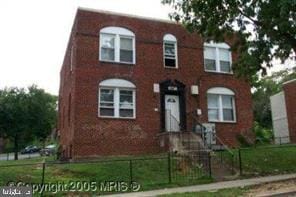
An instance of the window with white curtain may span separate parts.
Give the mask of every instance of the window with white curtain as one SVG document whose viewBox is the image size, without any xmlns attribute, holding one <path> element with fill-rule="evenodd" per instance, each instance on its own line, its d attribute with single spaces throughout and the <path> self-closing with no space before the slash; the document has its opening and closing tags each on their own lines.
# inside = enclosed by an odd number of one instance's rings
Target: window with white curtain
<svg viewBox="0 0 296 197">
<path fill-rule="evenodd" d="M 229 89 L 221 87 L 214 87 L 216 88 L 212 88 L 207 91 L 208 114 L 208 119 L 209 121 L 218 122 L 234 122 L 236 121 L 235 110 L 235 103 L 234 92 Z"/>
<path fill-rule="evenodd" d="M 120 79 L 108 79 L 103 81 L 102 81 L 99 86 L 100 86 L 99 91 L 99 116 L 102 117 L 129 118 L 135 118 L 135 85 L 132 83 L 126 80 Z"/>
<path fill-rule="evenodd" d="M 127 29 L 119 27 L 104 27 L 100 32 L 100 60 L 103 61 L 117 62 L 131 64 L 135 64 L 135 37 L 134 33 Z"/>
<path fill-rule="evenodd" d="M 231 65 L 231 53 L 230 48 L 227 44 L 223 43 L 216 43 L 210 42 L 212 43 L 204 43 L 204 62 L 205 70 L 208 71 L 213 72 L 230 73 L 232 72 Z"/>
</svg>

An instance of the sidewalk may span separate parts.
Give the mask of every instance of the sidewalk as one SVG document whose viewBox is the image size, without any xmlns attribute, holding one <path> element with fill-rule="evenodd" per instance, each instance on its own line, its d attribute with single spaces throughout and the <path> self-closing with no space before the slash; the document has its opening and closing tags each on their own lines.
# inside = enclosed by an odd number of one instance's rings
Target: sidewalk
<svg viewBox="0 0 296 197">
<path fill-rule="evenodd" d="M 279 175 L 254 178 L 244 179 L 240 180 L 228 181 L 214 183 L 208 184 L 191 186 L 172 188 L 163 189 L 147 191 L 143 192 L 139 192 L 120 194 L 109 195 L 107 196 L 118 197 L 151 197 L 159 195 L 176 193 L 195 192 L 221 189 L 237 187 L 248 186 L 256 185 L 264 183 L 280 181 L 285 180 L 292 179 L 296 178 L 296 172 L 295 174 Z"/>
</svg>

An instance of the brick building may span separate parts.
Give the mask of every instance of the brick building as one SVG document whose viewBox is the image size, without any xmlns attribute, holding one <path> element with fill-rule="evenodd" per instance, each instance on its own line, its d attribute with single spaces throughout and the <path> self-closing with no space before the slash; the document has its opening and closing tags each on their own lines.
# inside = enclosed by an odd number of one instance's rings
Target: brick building
<svg viewBox="0 0 296 197">
<path fill-rule="evenodd" d="M 273 129 L 276 143 L 289 143 L 291 142 L 296 143 L 296 79 L 283 83 L 283 91 L 275 95 L 274 95 L 270 98 L 271 102 L 272 115 L 273 125 Z"/>
<path fill-rule="evenodd" d="M 200 36 L 186 31 L 181 25 L 170 22 L 146 18 L 80 8 L 77 12 L 60 75 L 59 114 L 59 135 L 63 157 L 76 159 L 80 158 L 107 155 L 121 155 L 165 152 L 167 147 L 163 136 L 172 134 L 178 136 L 195 131 L 197 123 L 213 126 L 210 143 L 221 143 L 231 146 L 237 146 L 237 134 L 250 130 L 253 121 L 250 85 L 243 80 L 235 78 L 231 70 L 231 62 L 236 59 L 236 54 L 231 54 L 229 45 L 225 43 L 204 43 Z M 214 137 L 219 137 L 219 142 Z"/>
</svg>

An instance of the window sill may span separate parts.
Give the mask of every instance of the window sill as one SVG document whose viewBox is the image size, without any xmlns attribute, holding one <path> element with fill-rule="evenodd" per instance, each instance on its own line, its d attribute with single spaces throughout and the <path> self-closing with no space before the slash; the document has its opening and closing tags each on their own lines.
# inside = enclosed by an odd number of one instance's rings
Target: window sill
<svg viewBox="0 0 296 197">
<path fill-rule="evenodd" d="M 135 117 L 117 117 L 103 116 L 98 116 L 98 118 L 103 119 L 108 119 L 113 120 L 111 119 L 116 120 L 134 120 L 137 118 Z"/>
<path fill-rule="evenodd" d="M 112 61 L 102 60 L 98 60 L 102 63 L 107 64 L 116 64 L 123 65 L 132 66 L 136 64 L 132 62 L 131 63 L 125 62 L 120 62 Z"/>
<path fill-rule="evenodd" d="M 179 67 L 174 67 L 164 66 L 165 69 L 172 69 L 177 70 L 178 68 Z"/>
<path fill-rule="evenodd" d="M 219 74 L 232 75 L 235 73 L 231 72 L 222 72 L 207 70 L 204 71 L 208 73 Z"/>
<path fill-rule="evenodd" d="M 238 122 L 236 121 L 221 121 L 217 120 L 217 121 L 212 120 L 208 120 L 209 123 L 224 123 L 228 124 L 227 123 L 231 124 L 235 124 Z"/>
</svg>

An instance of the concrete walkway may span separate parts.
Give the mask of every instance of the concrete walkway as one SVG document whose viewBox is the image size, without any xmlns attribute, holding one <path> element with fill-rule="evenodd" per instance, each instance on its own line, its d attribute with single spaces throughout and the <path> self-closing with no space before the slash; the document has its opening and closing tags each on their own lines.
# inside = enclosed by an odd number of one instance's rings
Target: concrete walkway
<svg viewBox="0 0 296 197">
<path fill-rule="evenodd" d="M 296 172 L 295 174 L 279 175 L 254 178 L 244 179 L 240 180 L 228 181 L 214 183 L 208 184 L 191 186 L 172 188 L 163 189 L 147 191 L 143 192 L 139 192 L 120 194 L 109 195 L 107 196 L 120 197 L 151 197 L 159 195 L 176 193 L 195 192 L 213 190 L 229 188 L 247 186 L 257 185 L 259 184 L 273 182 L 291 179 L 295 179 L 296 177 Z"/>
</svg>

